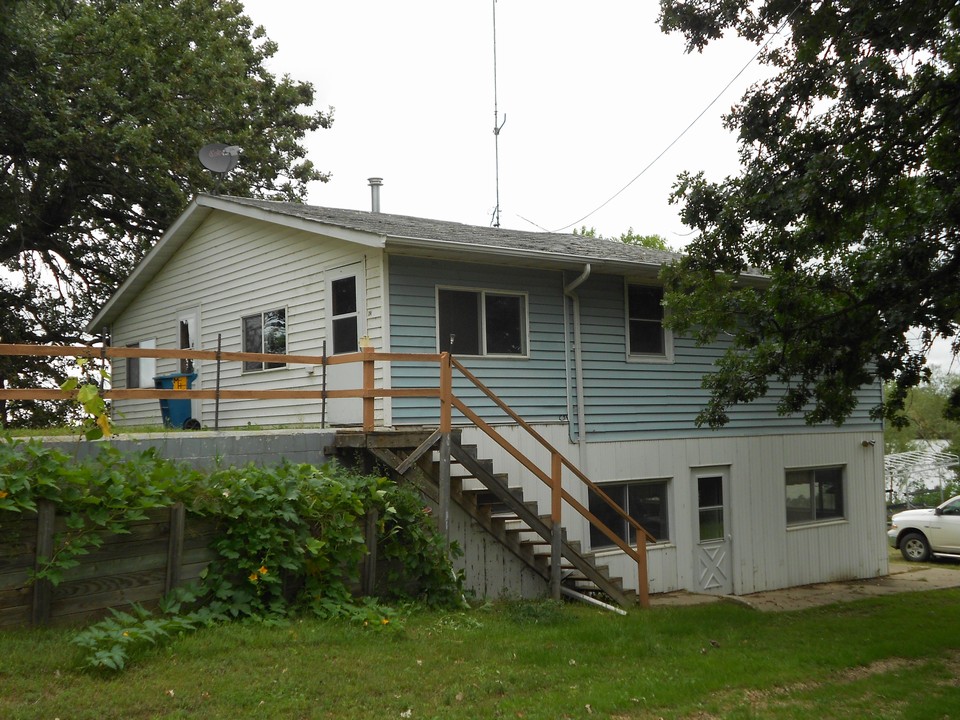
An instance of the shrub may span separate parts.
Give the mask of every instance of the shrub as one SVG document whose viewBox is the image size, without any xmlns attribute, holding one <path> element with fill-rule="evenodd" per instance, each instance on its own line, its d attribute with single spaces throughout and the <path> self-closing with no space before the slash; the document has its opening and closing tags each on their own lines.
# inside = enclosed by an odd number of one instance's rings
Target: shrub
<svg viewBox="0 0 960 720">
<path fill-rule="evenodd" d="M 417 600 L 436 607 L 462 602 L 462 582 L 450 564 L 448 548 L 425 512 L 418 492 L 382 477 L 357 475 L 334 464 L 319 467 L 285 462 L 275 467 L 227 467 L 204 473 L 162 459 L 152 450 L 126 455 L 104 444 L 91 459 L 81 462 L 37 442 L 6 439 L 0 442 L 0 511 L 35 511 L 39 500 L 50 500 L 66 519 L 66 531 L 55 537 L 52 557 L 43 559 L 35 578 L 59 583 L 63 572 L 79 562 L 77 558 L 101 544 L 104 533 L 126 533 L 130 523 L 143 518 L 147 509 L 183 502 L 188 511 L 218 519 L 220 531 L 212 546 L 217 556 L 194 586 L 182 588 L 164 602 L 161 617 L 135 607 L 134 614 L 116 613 L 77 637 L 90 666 L 121 670 L 130 649 L 217 621 L 244 618 L 276 619 L 303 612 L 325 617 L 344 617 L 374 628 L 388 625 L 394 613 L 373 599 L 357 600 L 352 594 L 366 549 L 363 527 L 368 513 L 376 512 L 379 556 L 388 562 L 380 594 L 389 602 Z"/>
</svg>

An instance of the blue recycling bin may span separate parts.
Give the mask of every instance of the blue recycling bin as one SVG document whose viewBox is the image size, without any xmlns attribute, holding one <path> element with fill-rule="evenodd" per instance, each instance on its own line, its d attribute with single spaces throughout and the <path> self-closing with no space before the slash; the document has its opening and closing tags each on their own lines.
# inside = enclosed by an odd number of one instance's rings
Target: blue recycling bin
<svg viewBox="0 0 960 720">
<path fill-rule="evenodd" d="M 160 404 L 162 420 L 165 427 L 183 429 L 199 429 L 200 423 L 195 419 L 191 417 L 191 401 L 187 399 L 160 399 Z M 154 376 L 155 389 L 176 390 L 190 390 L 198 373 L 191 373 L 176 373 Z"/>
</svg>

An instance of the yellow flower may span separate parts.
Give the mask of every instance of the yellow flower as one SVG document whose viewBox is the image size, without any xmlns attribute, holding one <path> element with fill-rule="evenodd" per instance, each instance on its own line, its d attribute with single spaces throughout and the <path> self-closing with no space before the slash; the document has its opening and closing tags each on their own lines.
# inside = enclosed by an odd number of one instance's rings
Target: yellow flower
<svg viewBox="0 0 960 720">
<path fill-rule="evenodd" d="M 248 580 L 253 583 L 257 583 L 259 579 L 258 573 L 254 572 L 248 576 Z"/>
<path fill-rule="evenodd" d="M 385 625 L 389 624 L 389 620 L 387 618 L 383 618 L 381 621 L 381 625 Z"/>
<path fill-rule="evenodd" d="M 1 490 L 0 491 L 0 499 L 6 498 L 7 497 L 9 493 L 7 491 Z"/>
<path fill-rule="evenodd" d="M 129 637 L 129 632 L 125 631 L 121 634 L 125 637 Z"/>
<path fill-rule="evenodd" d="M 264 566 L 261 566 L 258 571 L 261 575 L 265 575 L 268 573 L 268 569 Z"/>
</svg>

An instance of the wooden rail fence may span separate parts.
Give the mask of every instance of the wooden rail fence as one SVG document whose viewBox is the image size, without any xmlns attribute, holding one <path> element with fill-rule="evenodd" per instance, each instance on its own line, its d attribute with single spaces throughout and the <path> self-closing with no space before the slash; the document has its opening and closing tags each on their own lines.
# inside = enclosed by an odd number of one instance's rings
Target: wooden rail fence
<svg viewBox="0 0 960 720">
<path fill-rule="evenodd" d="M 362 389 L 223 390 L 219 386 L 213 390 L 112 389 L 102 392 L 106 399 L 172 399 L 189 398 L 224 399 L 302 399 L 357 398 L 361 399 L 363 429 L 371 433 L 375 428 L 375 399 L 381 397 L 417 397 L 438 399 L 440 408 L 438 436 L 441 462 L 440 514 L 441 529 L 446 530 L 449 510 L 449 442 L 454 408 L 551 489 L 551 517 L 554 533 L 551 543 L 553 550 L 553 595 L 559 599 L 560 553 L 563 508 L 568 507 L 596 527 L 637 564 L 638 596 L 642 606 L 649 605 L 646 543 L 656 539 L 533 428 L 523 420 L 464 366 L 446 352 L 438 354 L 377 352 L 368 347 L 359 352 L 333 356 L 285 355 L 235 352 L 108 347 L 8 345 L 0 344 L 0 355 L 81 357 L 102 359 L 135 357 L 264 362 L 326 366 L 360 362 L 362 366 Z M 543 470 L 454 394 L 452 375 L 454 368 L 471 384 L 490 399 L 550 456 L 550 470 Z M 406 362 L 437 363 L 439 370 L 439 384 L 432 388 L 376 388 L 375 383 L 375 362 Z M 636 547 L 629 544 L 592 513 L 563 487 L 562 474 L 565 468 L 571 482 L 582 484 L 630 526 L 636 534 Z M 62 400 L 69 395 L 57 389 L 0 389 L 0 399 L 37 399 Z"/>
</svg>

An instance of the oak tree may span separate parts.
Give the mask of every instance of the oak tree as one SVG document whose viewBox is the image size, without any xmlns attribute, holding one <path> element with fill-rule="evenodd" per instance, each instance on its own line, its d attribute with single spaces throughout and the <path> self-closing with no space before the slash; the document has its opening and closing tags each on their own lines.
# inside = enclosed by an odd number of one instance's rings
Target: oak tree
<svg viewBox="0 0 960 720">
<path fill-rule="evenodd" d="M 307 133 L 331 125 L 332 110 L 315 110 L 311 84 L 273 76 L 265 65 L 278 47 L 243 14 L 243 3 L 229 0 L 165 0 L 156 3 L 127 0 L 0 0 L 0 306 L 5 314 L 0 342 L 78 342 L 88 320 L 196 193 L 213 190 L 218 178 L 201 166 L 197 152 L 206 143 L 221 142 L 242 147 L 242 160 L 222 182 L 222 193 L 290 200 L 302 199 L 309 181 L 327 179 L 306 157 L 302 141 Z M 11 379 L 15 367 L 0 373 Z"/>
<path fill-rule="evenodd" d="M 761 46 L 759 60 L 769 66 L 771 77 L 754 85 L 724 120 L 739 136 L 741 173 L 715 182 L 695 172 L 681 174 L 673 191 L 685 223 L 698 231 L 685 259 L 666 273 L 675 327 L 706 341 L 728 335 L 729 347 L 705 383 L 713 396 L 698 421 L 715 427 L 727 423 L 729 407 L 777 391 L 781 413 L 802 413 L 808 422 L 843 422 L 857 408 L 858 389 L 883 381 L 891 390 L 871 414 L 897 421 L 906 391 L 929 377 L 924 351 L 934 339 L 955 337 L 960 316 L 960 6 L 953 0 L 735 0 L 661 0 L 661 28 L 682 33 L 691 52 L 726 34 L 735 33 Z M 908 343 L 908 332 L 920 335 L 920 346 Z"/>
</svg>

